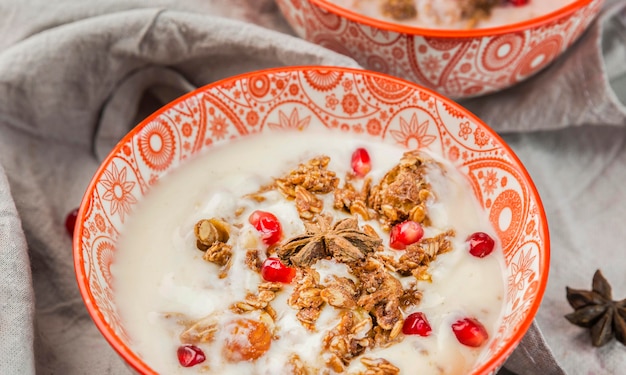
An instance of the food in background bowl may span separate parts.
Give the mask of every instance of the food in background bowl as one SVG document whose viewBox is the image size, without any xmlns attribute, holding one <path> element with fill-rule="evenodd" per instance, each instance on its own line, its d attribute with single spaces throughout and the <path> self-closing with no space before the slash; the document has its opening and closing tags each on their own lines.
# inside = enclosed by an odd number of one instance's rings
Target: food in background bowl
<svg viewBox="0 0 626 375">
<path fill-rule="evenodd" d="M 286 20 L 300 37 L 355 59 L 364 68 L 392 75 L 418 83 L 451 98 L 460 99 L 492 93 L 512 86 L 536 74 L 557 58 L 579 38 L 596 16 L 601 8 L 603 0 L 577 0 L 567 1 L 530 0 L 533 7 L 548 7 L 556 3 L 559 7 L 550 12 L 521 21 L 517 18 L 512 22 L 496 26 L 485 22 L 484 27 L 467 29 L 444 26 L 438 28 L 395 21 L 384 20 L 368 14 L 378 11 L 375 0 L 312 0 L 277 0 L 278 5 Z M 492 9 L 492 20 L 501 20 L 508 16 L 522 17 L 524 9 L 533 9 L 520 7 L 520 11 L 506 8 Z M 353 4 L 364 6 L 365 15 L 347 6 Z M 366 9 L 369 4 L 375 5 L 373 10 Z M 397 0 L 392 3 L 405 3 L 407 0 Z M 441 0 L 432 4 L 448 4 Z"/>
<path fill-rule="evenodd" d="M 102 333 L 129 364 L 141 373 L 205 371 L 210 373 L 247 372 L 256 367 L 280 371 L 285 368 L 354 373 L 419 365 L 423 374 L 431 363 L 449 373 L 487 374 L 497 369 L 516 346 L 531 323 L 545 288 L 549 255 L 546 222 L 538 196 L 524 168 L 493 131 L 454 102 L 408 82 L 371 72 L 329 67 L 297 67 L 254 72 L 206 86 L 170 104 L 140 124 L 111 153 L 94 177 L 80 208 L 74 244 L 77 278 L 88 309 Z"/>
<path fill-rule="evenodd" d="M 520 22 L 548 14 L 573 2 L 574 0 L 463 0 L 330 0 L 347 9 L 351 9 L 369 17 L 376 18 L 389 22 L 395 22 L 409 26 L 443 29 L 462 29 L 496 27 Z"/>
</svg>

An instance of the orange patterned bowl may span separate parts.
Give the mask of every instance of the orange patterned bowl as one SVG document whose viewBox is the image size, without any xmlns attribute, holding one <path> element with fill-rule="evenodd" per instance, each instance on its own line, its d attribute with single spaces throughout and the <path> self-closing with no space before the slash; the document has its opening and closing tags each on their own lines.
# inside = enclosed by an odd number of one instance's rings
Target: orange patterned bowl
<svg viewBox="0 0 626 375">
<path fill-rule="evenodd" d="M 604 0 L 575 0 L 569 5 L 549 14 L 523 22 L 500 27 L 466 30 L 440 30 L 412 27 L 371 18 L 339 6 L 328 0 L 277 0 L 277 4 L 288 22 L 300 37 L 353 58 L 364 68 L 389 74 L 412 81 L 435 90 L 446 96 L 457 99 L 479 96 L 507 88 L 526 79 L 546 67 L 578 39 L 599 12 Z"/>
<path fill-rule="evenodd" d="M 121 140 L 98 169 L 85 194 L 79 210 L 73 243 L 75 270 L 80 291 L 91 317 L 105 338 L 133 369 L 143 374 L 155 373 L 135 351 L 115 304 L 111 266 L 116 256 L 116 242 L 133 207 L 162 177 L 178 168 L 190 158 L 237 139 L 282 128 L 300 130 L 305 138 L 308 131 L 325 128 L 408 149 L 426 148 L 450 161 L 466 176 L 475 196 L 486 211 L 502 246 L 505 260 L 505 303 L 502 322 L 492 335 L 494 339 L 471 374 L 492 374 L 501 366 L 520 341 L 531 324 L 540 304 L 548 278 L 549 258 L 549 241 L 546 217 L 538 194 L 526 170 L 512 151 L 494 131 L 458 104 L 430 90 L 404 80 L 374 72 L 335 67 L 287 67 L 254 72 L 213 83 L 179 98 L 146 119 Z"/>
</svg>

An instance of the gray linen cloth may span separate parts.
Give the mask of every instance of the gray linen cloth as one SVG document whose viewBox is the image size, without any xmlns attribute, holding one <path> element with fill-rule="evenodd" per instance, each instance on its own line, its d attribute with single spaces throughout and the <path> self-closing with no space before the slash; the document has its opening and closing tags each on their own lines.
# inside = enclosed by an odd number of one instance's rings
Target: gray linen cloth
<svg viewBox="0 0 626 375">
<path fill-rule="evenodd" d="M 187 91 L 226 76 L 272 66 L 312 64 L 357 66 L 354 61 L 293 37 L 271 1 L 106 1 L 87 4 L 78 0 L 60 0 L 54 3 L 29 0 L 0 4 L 0 37 L 0 134 L 0 374 L 125 374 L 130 372 L 102 337 L 87 315 L 74 280 L 70 239 L 63 226 L 65 215 L 77 205 L 101 158 L 127 131 L 152 110 Z M 595 268 L 601 268 L 614 285 L 626 285 L 619 258 L 625 234 L 618 226 L 626 211 L 615 203 L 623 196 L 620 183 L 626 180 L 625 127 L 604 127 L 624 124 L 624 35 L 624 2 L 609 1 L 602 17 L 570 52 L 538 77 L 495 97 L 469 100 L 466 105 L 502 133 L 527 166 L 543 197 L 552 230 L 553 258 L 546 297 L 537 318 L 546 339 L 534 324 L 501 373 L 536 374 L 590 374 L 619 373 L 626 364 L 623 347 L 616 344 L 592 352 L 583 332 L 561 318 L 570 311 L 564 298 L 564 284 L 586 289 Z M 181 10 L 135 9 L 154 5 Z M 574 71 L 591 78 L 582 82 Z M 560 100 L 542 102 L 541 95 Z M 575 95 L 585 89 L 590 95 Z M 571 125 L 598 125 L 575 128 Z"/>
</svg>

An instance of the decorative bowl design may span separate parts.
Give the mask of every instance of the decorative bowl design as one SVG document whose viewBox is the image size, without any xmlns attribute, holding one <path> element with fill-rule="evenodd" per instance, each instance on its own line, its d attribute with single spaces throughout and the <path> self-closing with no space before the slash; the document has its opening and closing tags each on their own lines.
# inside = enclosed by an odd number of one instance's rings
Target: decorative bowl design
<svg viewBox="0 0 626 375">
<path fill-rule="evenodd" d="M 459 99 L 483 95 L 501 90 L 527 79 L 547 66 L 559 56 L 581 36 L 600 10 L 603 0 L 575 0 L 569 5 L 550 14 L 523 22 L 495 28 L 464 30 L 440 30 L 411 27 L 387 22 L 368 17 L 341 7 L 326 0 L 277 0 L 278 5 L 287 21 L 300 37 L 353 58 L 364 68 L 400 77 L 430 88 L 448 97 Z"/>
<path fill-rule="evenodd" d="M 549 241 L 546 217 L 538 194 L 527 172 L 512 151 L 493 130 L 459 105 L 430 90 L 400 79 L 369 71 L 328 67 L 288 67 L 249 73 L 210 84 L 176 100 L 143 121 L 116 146 L 97 171 L 86 192 L 79 210 L 73 245 L 77 281 L 88 311 L 102 334 L 131 367 L 143 374 L 155 374 L 131 349 L 130 340 L 114 304 L 110 267 L 115 257 L 117 238 L 134 206 L 159 179 L 199 153 L 208 152 L 216 145 L 278 128 L 300 130 L 304 137 L 309 129 L 325 127 L 412 149 L 426 147 L 453 162 L 468 179 L 478 200 L 487 211 L 505 252 L 507 287 L 504 318 L 487 353 L 472 374 L 494 374 L 518 344 L 531 324 L 541 301 L 547 281 L 549 264 Z"/>
</svg>

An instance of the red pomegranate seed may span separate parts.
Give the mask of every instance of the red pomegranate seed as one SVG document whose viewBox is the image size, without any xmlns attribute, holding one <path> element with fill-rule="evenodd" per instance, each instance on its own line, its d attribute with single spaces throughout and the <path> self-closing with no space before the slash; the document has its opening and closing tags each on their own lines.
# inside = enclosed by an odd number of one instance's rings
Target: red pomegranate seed
<svg viewBox="0 0 626 375">
<path fill-rule="evenodd" d="M 457 339 L 461 344 L 472 347 L 479 347 L 487 341 L 488 335 L 486 328 L 475 318 L 465 318 L 459 320 L 452 324 L 452 329 Z"/>
<path fill-rule="evenodd" d="M 527 4 L 531 1 L 529 0 L 508 0 L 508 2 L 512 4 L 512 5 L 517 7 L 518 6 L 522 6 Z"/>
<path fill-rule="evenodd" d="M 390 237 L 390 247 L 397 250 L 404 250 L 407 246 L 412 244 L 418 241 L 423 237 L 424 231 L 421 225 L 414 221 L 407 220 L 394 226 L 391 230 Z"/>
<path fill-rule="evenodd" d="M 359 177 L 363 177 L 369 173 L 371 169 L 371 160 L 369 154 L 367 150 L 363 148 L 357 148 L 352 155 L 351 164 L 353 172 Z"/>
<path fill-rule="evenodd" d="M 281 239 L 282 233 L 282 229 L 279 221 L 273 213 L 257 210 L 249 216 L 249 221 L 260 234 L 262 240 L 267 246 L 277 243 Z"/>
<path fill-rule="evenodd" d="M 425 315 L 421 312 L 417 312 L 409 315 L 405 320 L 403 324 L 402 332 L 406 335 L 412 335 L 429 336 L 432 331 L 432 329 Z"/>
<path fill-rule="evenodd" d="M 275 258 L 268 258 L 262 263 L 261 274 L 265 281 L 271 282 L 290 283 L 296 274 L 296 269 L 287 266 L 282 263 L 279 259 Z"/>
<path fill-rule="evenodd" d="M 177 350 L 177 356 L 180 364 L 184 367 L 191 367 L 196 365 L 205 361 L 206 358 L 204 353 L 201 349 L 196 346 L 192 345 L 182 345 Z"/>
<path fill-rule="evenodd" d="M 73 210 L 66 216 L 65 225 L 67 232 L 70 236 L 71 238 L 73 235 L 75 226 L 76 226 L 77 217 L 78 213 L 78 208 L 77 208 Z"/>
<path fill-rule="evenodd" d="M 467 240 L 469 244 L 469 250 L 470 254 L 476 257 L 482 258 L 490 254 L 493 250 L 495 245 L 495 240 L 487 234 L 483 232 L 476 232 L 469 236 Z"/>
</svg>

